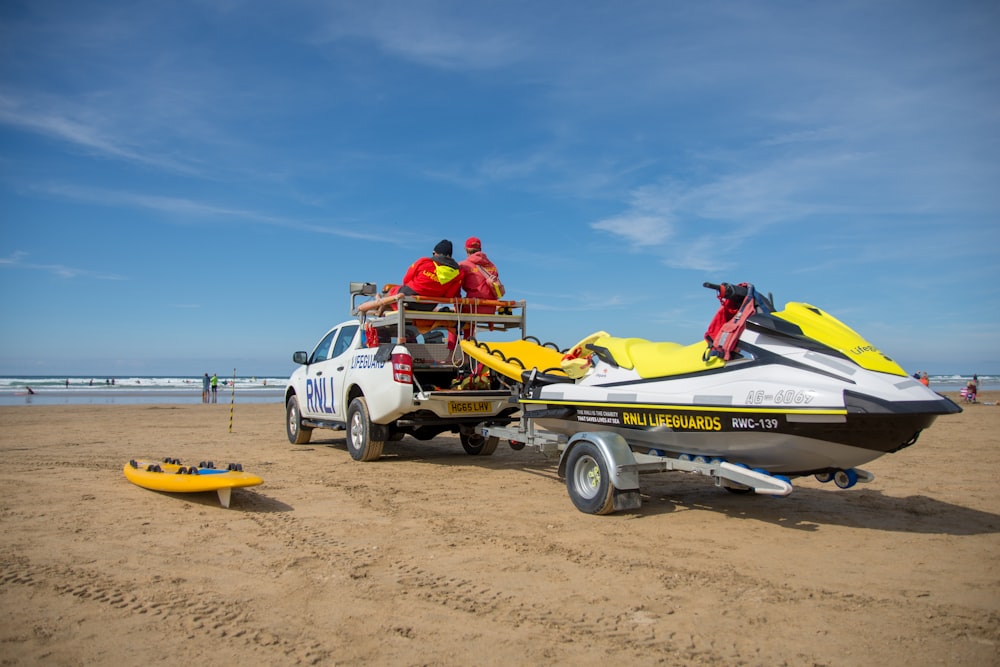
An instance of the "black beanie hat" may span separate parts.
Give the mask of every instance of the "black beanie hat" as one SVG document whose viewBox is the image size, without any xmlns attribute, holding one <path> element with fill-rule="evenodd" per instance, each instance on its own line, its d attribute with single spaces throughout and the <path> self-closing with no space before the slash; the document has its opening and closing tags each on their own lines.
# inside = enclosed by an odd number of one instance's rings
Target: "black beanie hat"
<svg viewBox="0 0 1000 667">
<path fill-rule="evenodd" d="M 437 254 L 450 257 L 452 256 L 453 248 L 451 241 L 445 239 L 439 242 L 434 248 L 434 253 Z"/>
</svg>

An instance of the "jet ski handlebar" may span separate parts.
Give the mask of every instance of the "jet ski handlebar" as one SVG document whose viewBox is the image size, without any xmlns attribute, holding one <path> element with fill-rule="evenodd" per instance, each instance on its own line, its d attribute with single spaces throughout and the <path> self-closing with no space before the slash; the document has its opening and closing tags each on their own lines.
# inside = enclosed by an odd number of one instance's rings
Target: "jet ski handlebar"
<svg viewBox="0 0 1000 667">
<path fill-rule="evenodd" d="M 746 297 L 748 293 L 747 287 L 726 283 L 716 284 L 704 281 L 703 286 L 716 292 L 722 297 L 728 299 L 737 298 L 741 299 Z"/>
<path fill-rule="evenodd" d="M 754 291 L 754 301 L 767 312 L 774 311 L 773 301 L 773 297 L 769 292 L 766 297 L 755 290 L 752 286 L 745 285 L 734 285 L 729 283 L 725 283 L 716 284 L 704 281 L 703 286 L 716 292 L 720 298 L 728 300 L 732 308 L 737 308 L 753 289 Z"/>
</svg>

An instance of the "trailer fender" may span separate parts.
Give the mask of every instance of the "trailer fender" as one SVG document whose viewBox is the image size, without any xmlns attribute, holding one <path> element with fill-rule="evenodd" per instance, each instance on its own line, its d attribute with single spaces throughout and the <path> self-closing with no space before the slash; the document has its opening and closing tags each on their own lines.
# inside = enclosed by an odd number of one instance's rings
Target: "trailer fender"
<svg viewBox="0 0 1000 667">
<path fill-rule="evenodd" d="M 627 442 L 621 435 L 610 432 L 580 432 L 572 436 L 567 443 L 561 454 L 557 472 L 560 478 L 565 478 L 567 458 L 571 451 L 581 442 L 590 442 L 598 448 L 604 458 L 611 476 L 611 483 L 614 488 L 623 491 L 633 491 L 639 489 L 639 475 L 635 467 L 636 462 L 632 451 Z"/>
</svg>

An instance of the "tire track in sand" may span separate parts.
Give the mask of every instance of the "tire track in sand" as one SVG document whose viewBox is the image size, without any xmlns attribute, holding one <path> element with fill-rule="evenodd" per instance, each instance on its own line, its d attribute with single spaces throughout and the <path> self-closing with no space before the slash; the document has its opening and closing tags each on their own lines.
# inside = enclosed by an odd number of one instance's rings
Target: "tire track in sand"
<svg viewBox="0 0 1000 667">
<path fill-rule="evenodd" d="M 283 662 L 291 661 L 295 664 L 320 664 L 329 657 L 318 642 L 303 643 L 300 637 L 293 641 L 254 625 L 251 611 L 236 608 L 228 598 L 206 592 L 193 599 L 172 588 L 171 580 L 157 576 L 139 586 L 113 580 L 87 569 L 68 566 L 39 566 L 20 558 L 3 557 L 0 561 L 0 594 L 10 586 L 26 586 L 49 591 L 57 595 L 74 597 L 82 603 L 102 605 L 118 613 L 145 616 L 154 619 L 158 634 L 176 633 L 191 640 L 208 639 L 214 641 L 239 641 L 251 644 L 262 653 L 262 660 L 269 661 L 280 655 Z"/>
</svg>

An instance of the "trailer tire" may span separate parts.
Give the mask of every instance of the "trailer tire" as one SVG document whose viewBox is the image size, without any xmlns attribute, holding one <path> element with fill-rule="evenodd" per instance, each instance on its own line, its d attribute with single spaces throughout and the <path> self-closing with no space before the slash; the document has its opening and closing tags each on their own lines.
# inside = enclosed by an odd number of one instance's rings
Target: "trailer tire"
<svg viewBox="0 0 1000 667">
<path fill-rule="evenodd" d="M 370 420 L 366 400 L 362 397 L 357 397 L 351 401 L 348 410 L 348 421 L 347 444 L 350 455 L 356 461 L 371 461 L 379 459 L 383 451 L 384 440 L 373 438 L 376 432 L 381 433 L 382 429 L 378 429 Z"/>
<path fill-rule="evenodd" d="M 471 434 L 460 433 L 460 439 L 464 450 L 470 455 L 487 456 L 492 455 L 495 451 L 499 442 L 499 438 L 494 436 L 487 437 L 477 433 Z"/>
<path fill-rule="evenodd" d="M 312 429 L 302 425 L 302 419 L 296 395 L 292 394 L 286 404 L 286 429 L 288 440 L 293 444 L 306 444 L 311 440 Z"/>
<path fill-rule="evenodd" d="M 568 493 L 572 502 L 581 512 L 598 515 L 610 514 L 614 509 L 614 490 L 607 462 L 598 447 L 591 443 L 586 441 L 577 443 L 569 453 L 566 462 L 566 484 Z"/>
</svg>

